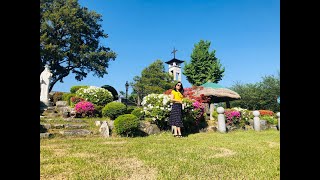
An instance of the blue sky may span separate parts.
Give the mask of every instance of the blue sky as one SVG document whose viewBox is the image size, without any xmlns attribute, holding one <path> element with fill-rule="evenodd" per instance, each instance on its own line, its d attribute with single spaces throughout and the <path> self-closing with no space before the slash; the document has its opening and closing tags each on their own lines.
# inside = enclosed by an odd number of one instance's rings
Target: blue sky
<svg viewBox="0 0 320 180">
<path fill-rule="evenodd" d="M 173 58 L 172 49 L 177 48 L 176 58 L 189 63 L 191 54 L 195 44 L 202 40 L 211 41 L 210 51 L 216 50 L 216 56 L 225 69 L 224 78 L 218 83 L 225 87 L 231 87 L 235 82 L 248 83 L 253 83 L 261 81 L 263 76 L 270 75 L 276 75 L 280 68 L 280 0 L 275 0 L 80 0 L 79 4 L 102 15 L 102 29 L 110 36 L 100 42 L 103 46 L 109 47 L 118 54 L 115 61 L 110 61 L 107 75 L 100 79 L 90 74 L 83 81 L 76 81 L 73 74 L 65 78 L 63 83 L 57 82 L 53 88 L 53 91 L 69 92 L 70 88 L 75 85 L 90 85 L 95 86 L 110 85 L 119 91 L 125 91 L 125 81 L 133 82 L 133 76 L 140 76 L 143 69 L 158 59 L 164 62 Z M 185 87 L 192 87 L 183 74 L 182 81 Z M 165 64 L 165 68 L 167 71 L 169 65 Z M 133 90 L 129 87 L 129 93 Z"/>
</svg>

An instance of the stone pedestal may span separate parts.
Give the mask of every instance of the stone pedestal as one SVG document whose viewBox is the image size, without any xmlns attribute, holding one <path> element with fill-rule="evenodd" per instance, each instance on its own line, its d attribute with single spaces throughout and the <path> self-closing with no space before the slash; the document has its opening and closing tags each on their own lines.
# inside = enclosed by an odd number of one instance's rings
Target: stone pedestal
<svg viewBox="0 0 320 180">
<path fill-rule="evenodd" d="M 219 112 L 218 117 L 218 128 L 219 132 L 225 133 L 226 131 L 226 125 L 224 112 L 224 108 L 222 107 L 218 107 L 217 110 L 218 114 Z"/>
<path fill-rule="evenodd" d="M 253 120 L 254 130 L 256 131 L 260 131 L 261 128 L 259 127 L 261 126 L 260 121 L 260 117 L 259 119 L 260 112 L 258 111 L 253 111 L 253 115 L 255 116 Z"/>
<path fill-rule="evenodd" d="M 280 113 L 279 111 L 276 115 L 278 116 L 278 129 L 280 132 Z M 280 99 L 279 97 L 279 101 L 280 103 Z"/>
</svg>

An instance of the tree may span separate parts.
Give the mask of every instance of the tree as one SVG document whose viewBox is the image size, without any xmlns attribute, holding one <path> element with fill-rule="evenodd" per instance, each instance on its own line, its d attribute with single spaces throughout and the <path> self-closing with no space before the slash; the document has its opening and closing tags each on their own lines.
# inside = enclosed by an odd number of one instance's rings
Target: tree
<svg viewBox="0 0 320 180">
<path fill-rule="evenodd" d="M 100 87 L 106 89 L 112 93 L 113 97 L 113 101 L 118 100 L 119 96 L 118 98 L 118 93 L 115 88 L 109 85 L 104 85 Z"/>
<path fill-rule="evenodd" d="M 77 0 L 40 0 L 40 74 L 43 70 L 45 64 L 48 64 L 53 75 L 49 90 L 50 92 L 57 81 L 63 82 L 63 78 L 67 76 L 71 73 L 75 73 L 75 79 L 79 81 L 83 80 L 89 72 L 93 72 L 94 76 L 102 77 L 108 73 L 106 69 L 108 68 L 110 60 L 115 60 L 116 56 L 116 53 L 110 50 L 110 48 L 100 45 L 98 41 L 109 36 L 103 32 L 99 23 L 102 20 L 100 15 L 93 11 L 89 11 L 86 7 L 80 7 L 80 6 Z"/>
<path fill-rule="evenodd" d="M 124 97 L 125 96 L 125 92 L 123 91 L 119 91 L 120 95 Z"/>
<path fill-rule="evenodd" d="M 169 89 L 173 87 L 175 82 L 173 82 L 173 76 L 166 72 L 165 71 L 164 65 L 162 61 L 161 60 L 157 60 L 151 64 L 142 71 L 141 76 L 135 76 L 132 83 L 130 83 L 133 88 L 133 93 L 137 95 L 136 96 L 137 100 L 136 101 L 138 105 L 140 105 L 142 98 L 147 95 L 153 93 L 163 93 L 168 89 Z"/>
<path fill-rule="evenodd" d="M 229 89 L 231 89 L 236 92 L 241 96 L 241 99 L 239 100 L 232 101 L 231 104 L 234 107 L 238 107 L 245 108 L 251 110 L 270 110 L 276 112 L 276 111 L 280 111 L 280 106 L 277 102 L 277 98 L 280 94 L 280 75 L 278 72 L 278 76 L 271 75 L 262 77 L 262 81 L 254 84 L 242 84 L 238 82 Z"/>
<path fill-rule="evenodd" d="M 194 47 L 193 51 L 191 55 L 191 61 L 190 63 L 184 62 L 184 69 L 183 73 L 186 77 L 189 83 L 195 86 L 198 86 L 203 84 L 209 81 L 212 82 L 217 83 L 222 79 L 225 68 L 221 66 L 220 61 L 219 59 L 215 57 L 215 50 L 209 52 L 209 48 L 211 43 L 210 41 L 199 40 L 201 41 L 199 43 L 194 45 Z"/>
</svg>

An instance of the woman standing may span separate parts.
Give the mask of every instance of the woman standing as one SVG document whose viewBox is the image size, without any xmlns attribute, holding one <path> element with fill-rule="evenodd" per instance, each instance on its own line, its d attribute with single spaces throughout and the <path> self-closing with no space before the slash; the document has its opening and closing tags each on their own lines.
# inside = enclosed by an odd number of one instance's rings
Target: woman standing
<svg viewBox="0 0 320 180">
<path fill-rule="evenodd" d="M 184 92 L 182 83 L 179 80 L 179 82 L 175 84 L 174 88 L 171 93 L 171 95 L 170 97 L 173 103 L 171 113 L 170 111 L 170 116 L 169 118 L 170 124 L 172 127 L 174 131 L 174 137 L 182 137 L 181 134 L 181 127 L 183 127 L 182 118 L 182 104 L 183 94 Z"/>
</svg>

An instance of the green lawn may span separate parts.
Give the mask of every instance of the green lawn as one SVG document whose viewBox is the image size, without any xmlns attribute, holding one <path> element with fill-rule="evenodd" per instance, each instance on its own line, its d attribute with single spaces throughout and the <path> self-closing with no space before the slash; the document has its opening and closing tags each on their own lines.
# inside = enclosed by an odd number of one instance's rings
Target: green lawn
<svg viewBox="0 0 320 180">
<path fill-rule="evenodd" d="M 173 138 L 169 132 L 165 132 L 161 134 L 146 137 L 128 138 L 107 138 L 97 137 L 67 138 L 59 137 L 51 139 L 40 139 L 40 179 L 84 179 L 82 180 L 94 179 L 192 179 L 280 179 L 280 135 L 279 131 L 272 129 L 264 131 L 258 132 L 252 130 L 246 131 L 236 131 L 225 134 L 216 132 L 192 134 L 187 137 L 181 138 Z"/>
</svg>

